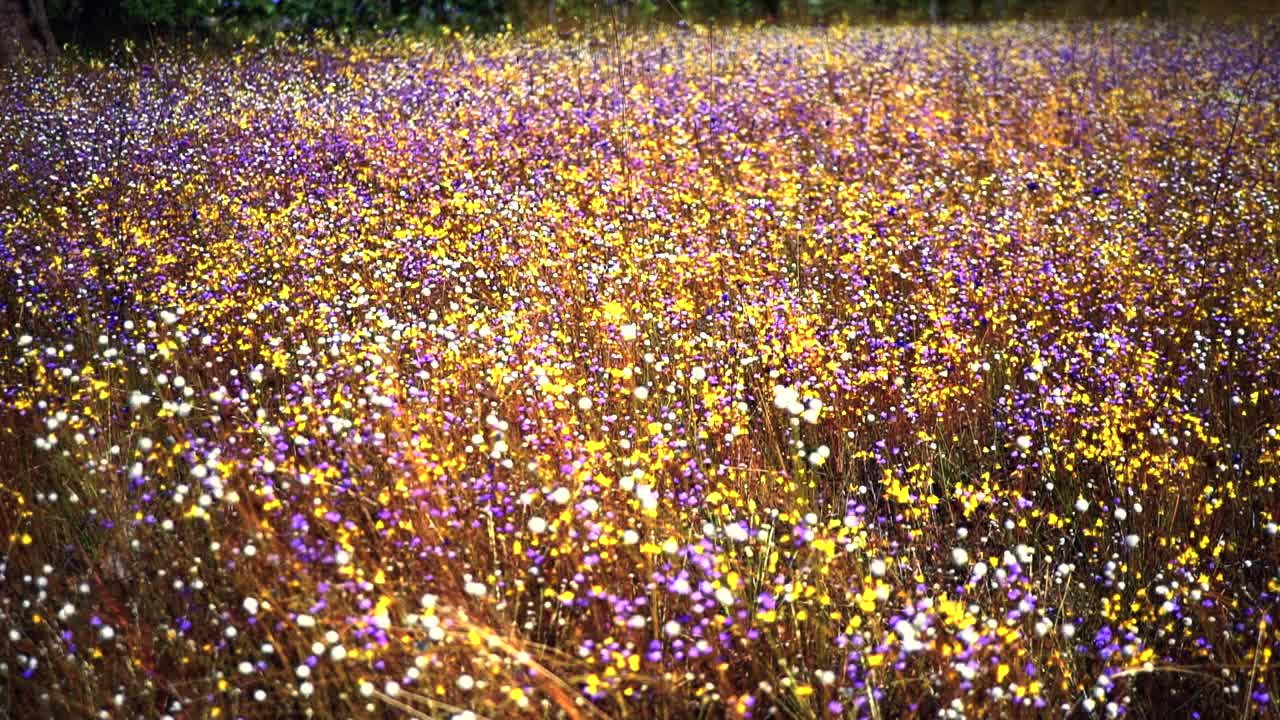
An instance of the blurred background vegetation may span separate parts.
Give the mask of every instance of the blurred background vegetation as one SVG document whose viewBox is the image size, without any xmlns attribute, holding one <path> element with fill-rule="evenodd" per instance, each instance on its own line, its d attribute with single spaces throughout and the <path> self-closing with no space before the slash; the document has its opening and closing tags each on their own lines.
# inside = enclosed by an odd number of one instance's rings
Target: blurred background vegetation
<svg viewBox="0 0 1280 720">
<path fill-rule="evenodd" d="M 196 33 L 215 36 L 284 31 L 430 30 L 445 27 L 463 27 L 482 32 L 506 27 L 529 28 L 553 24 L 563 29 L 594 22 L 618 20 L 629 23 L 664 22 L 791 23 L 967 21 L 1015 18 L 1095 17 L 1263 12 L 1273 4 L 1268 0 L 45 0 L 49 22 L 59 43 L 94 44 L 121 37 L 144 38 Z"/>
</svg>

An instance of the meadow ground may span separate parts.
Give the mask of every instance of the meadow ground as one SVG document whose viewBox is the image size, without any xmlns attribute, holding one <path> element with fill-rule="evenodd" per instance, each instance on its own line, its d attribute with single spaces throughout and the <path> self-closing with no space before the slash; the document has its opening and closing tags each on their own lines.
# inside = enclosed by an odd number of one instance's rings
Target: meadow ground
<svg viewBox="0 0 1280 720">
<path fill-rule="evenodd" d="M 230 54 L 163 52 L 143 60 L 63 62 L 50 74 L 5 74 L 0 85 L 0 548 L 0 715 L 67 718 L 448 717 L 1275 717 L 1280 587 L 1280 57 L 1276 23 L 1119 23 L 948 28 L 674 29 L 640 32 L 246 46 Z"/>
</svg>

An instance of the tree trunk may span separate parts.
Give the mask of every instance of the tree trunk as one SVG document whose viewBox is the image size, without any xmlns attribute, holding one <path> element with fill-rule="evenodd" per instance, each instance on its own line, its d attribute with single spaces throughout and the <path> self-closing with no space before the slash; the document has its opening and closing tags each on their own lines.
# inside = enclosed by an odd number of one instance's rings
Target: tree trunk
<svg viewBox="0 0 1280 720">
<path fill-rule="evenodd" d="M 45 9 L 44 0 L 0 0 L 0 64 L 10 64 L 25 56 L 39 60 L 47 60 L 57 54 L 57 46 L 53 39 Z"/>
</svg>

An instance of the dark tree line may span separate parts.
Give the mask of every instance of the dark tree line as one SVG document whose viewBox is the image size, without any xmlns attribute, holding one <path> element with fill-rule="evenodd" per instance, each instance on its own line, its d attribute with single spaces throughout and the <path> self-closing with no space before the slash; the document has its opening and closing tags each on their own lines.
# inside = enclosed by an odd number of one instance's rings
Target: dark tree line
<svg viewBox="0 0 1280 720">
<path fill-rule="evenodd" d="M 57 45 L 54 40 L 45 5 L 43 0 L 0 0 L 0 63 L 10 63 L 23 56 L 46 58 L 51 57 L 57 53 Z"/>
<path fill-rule="evenodd" d="M 228 29 L 303 31 L 312 29 L 389 28 L 417 28 L 450 25 L 486 30 L 512 23 L 522 27 L 613 19 L 668 21 L 684 20 L 741 22 L 768 21 L 801 23 L 824 22 L 838 19 L 948 22 L 1031 16 L 1112 16 L 1145 13 L 1156 15 L 1228 10 L 1253 11 L 1267 7 L 1271 0 L 0 0 L 0 65 L 20 57 L 49 58 L 57 54 L 58 42 L 98 45 L 120 37 L 149 37 L 193 33 L 215 34 Z"/>
</svg>

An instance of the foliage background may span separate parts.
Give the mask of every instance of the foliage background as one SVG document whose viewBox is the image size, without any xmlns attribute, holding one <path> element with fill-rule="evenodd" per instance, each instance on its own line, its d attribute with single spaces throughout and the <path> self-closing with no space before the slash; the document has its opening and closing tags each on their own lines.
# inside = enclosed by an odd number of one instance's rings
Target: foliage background
<svg viewBox="0 0 1280 720">
<path fill-rule="evenodd" d="M 733 23 L 768 21 L 790 23 L 885 21 L 909 22 L 942 19 L 963 21 L 1034 17 L 1099 17 L 1264 12 L 1270 3 L 1261 0 L 399 0 L 48 0 L 48 13 L 59 41 L 90 44 L 120 37 L 153 37 L 192 33 L 210 35 L 325 30 L 420 30 L 452 26 L 487 32 L 510 25 L 527 28 L 551 24 L 564 27 L 607 20 L 620 20 L 630 23 L 691 21 Z"/>
</svg>

